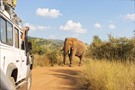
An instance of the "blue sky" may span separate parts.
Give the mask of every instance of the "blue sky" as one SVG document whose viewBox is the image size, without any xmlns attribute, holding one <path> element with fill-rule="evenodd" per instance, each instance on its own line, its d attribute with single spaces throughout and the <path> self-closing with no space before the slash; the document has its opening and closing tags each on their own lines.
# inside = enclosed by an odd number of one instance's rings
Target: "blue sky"
<svg viewBox="0 0 135 90">
<path fill-rule="evenodd" d="M 84 42 L 90 44 L 92 41 L 94 35 L 98 35 L 102 40 L 108 40 L 108 35 L 106 34 L 111 34 L 115 37 L 125 37 L 129 38 L 133 37 L 133 30 L 135 29 L 134 22 L 134 16 L 135 18 L 134 9 L 134 5 L 133 1 L 127 0 L 17 0 L 17 5 L 15 10 L 17 14 L 21 17 L 23 21 L 25 26 L 29 26 L 31 29 L 29 35 L 35 37 L 39 37 L 47 39 L 59 39 L 63 40 L 67 37 L 75 37 Z"/>
</svg>

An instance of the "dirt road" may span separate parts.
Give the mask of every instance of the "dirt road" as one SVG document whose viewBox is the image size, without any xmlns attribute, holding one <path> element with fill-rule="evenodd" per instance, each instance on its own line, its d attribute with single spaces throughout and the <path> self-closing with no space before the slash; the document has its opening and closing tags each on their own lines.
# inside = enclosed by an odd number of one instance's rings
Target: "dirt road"
<svg viewBox="0 0 135 90">
<path fill-rule="evenodd" d="M 82 67 L 78 67 L 77 66 L 73 67 L 49 67 L 37 68 L 33 69 L 32 74 L 33 77 L 32 86 L 31 90 L 78 90 L 75 85 L 76 83 L 77 73 L 81 71 L 82 69 Z"/>
</svg>

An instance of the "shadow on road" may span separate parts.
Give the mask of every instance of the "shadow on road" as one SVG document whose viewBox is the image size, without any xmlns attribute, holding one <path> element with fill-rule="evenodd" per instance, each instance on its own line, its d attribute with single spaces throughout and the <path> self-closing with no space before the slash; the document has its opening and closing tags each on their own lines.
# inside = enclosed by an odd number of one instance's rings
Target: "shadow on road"
<svg viewBox="0 0 135 90">
<path fill-rule="evenodd" d="M 60 90 L 80 90 L 76 87 L 77 75 L 78 75 L 79 71 L 76 71 L 76 70 L 70 70 L 70 69 L 57 69 L 57 70 L 52 70 L 53 72 L 56 72 L 56 74 L 51 74 L 51 75 L 54 75 L 56 77 L 61 79 L 64 79 L 65 82 L 62 82 L 60 83 L 64 87 L 60 88 Z M 66 86 L 71 86 L 70 88 Z M 71 88 L 72 87 L 72 88 Z"/>
<path fill-rule="evenodd" d="M 52 70 L 52 71 L 65 74 L 72 75 L 77 75 L 79 71 L 68 69 L 61 69 L 57 70 Z"/>
</svg>

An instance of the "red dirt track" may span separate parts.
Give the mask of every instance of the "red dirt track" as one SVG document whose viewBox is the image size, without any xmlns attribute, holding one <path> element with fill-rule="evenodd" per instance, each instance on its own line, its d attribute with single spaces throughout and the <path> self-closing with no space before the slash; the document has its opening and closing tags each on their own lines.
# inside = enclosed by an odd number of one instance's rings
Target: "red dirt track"
<svg viewBox="0 0 135 90">
<path fill-rule="evenodd" d="M 69 67 L 65 66 L 66 67 L 49 67 L 37 68 L 33 69 L 32 74 L 32 85 L 31 90 L 78 90 L 75 85 L 76 83 L 77 73 L 81 71 L 82 67 L 76 67 L 78 66 L 73 67 Z"/>
</svg>

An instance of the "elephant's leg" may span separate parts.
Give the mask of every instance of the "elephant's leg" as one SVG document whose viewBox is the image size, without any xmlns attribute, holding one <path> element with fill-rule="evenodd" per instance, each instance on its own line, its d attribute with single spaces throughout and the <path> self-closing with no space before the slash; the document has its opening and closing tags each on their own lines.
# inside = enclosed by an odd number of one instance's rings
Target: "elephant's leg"
<svg viewBox="0 0 135 90">
<path fill-rule="evenodd" d="M 80 61 L 79 66 L 83 65 L 82 64 L 82 60 L 84 57 L 84 52 L 80 57 Z"/>
<path fill-rule="evenodd" d="M 71 54 L 68 54 L 69 58 L 69 61 L 71 65 Z"/>
<path fill-rule="evenodd" d="M 73 66 L 73 62 L 75 54 L 75 51 L 72 51 L 71 56 L 70 67 L 72 67 Z"/>
<path fill-rule="evenodd" d="M 72 67 L 73 65 L 72 66 L 73 62 L 72 58 L 73 58 L 71 54 L 69 57 L 70 62 L 69 66 Z"/>
</svg>

